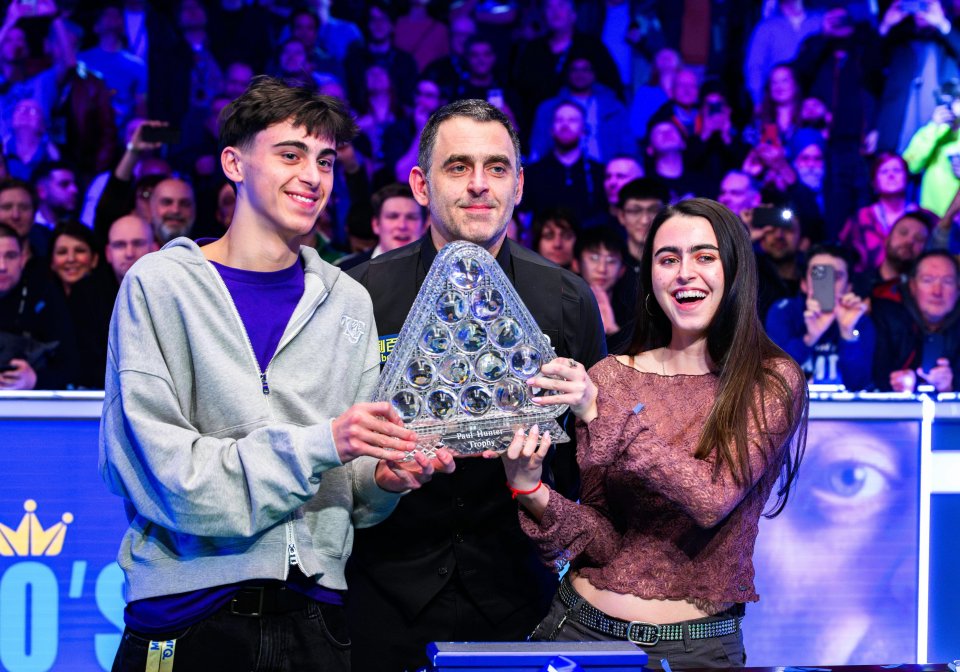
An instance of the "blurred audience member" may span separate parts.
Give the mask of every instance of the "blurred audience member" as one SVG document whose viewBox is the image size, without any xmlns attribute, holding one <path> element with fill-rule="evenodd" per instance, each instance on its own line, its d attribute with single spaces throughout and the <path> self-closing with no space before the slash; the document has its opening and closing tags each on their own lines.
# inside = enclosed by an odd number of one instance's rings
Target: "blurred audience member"
<svg viewBox="0 0 960 672">
<path fill-rule="evenodd" d="M 941 95 L 944 103 L 935 107 L 929 120 L 912 137 L 903 155 L 911 173 L 921 175 L 920 206 L 943 216 L 960 184 L 952 164 L 960 159 L 960 79 L 956 78 L 944 85 Z"/>
<path fill-rule="evenodd" d="M 133 117 L 142 117 L 146 116 L 147 76 L 147 69 L 144 61 L 126 49 L 124 35 L 124 18 L 119 6 L 111 5 L 99 10 L 93 28 L 97 38 L 97 46 L 79 53 L 78 59 L 102 78 L 111 91 L 111 101 L 115 114 L 116 127 L 123 130 Z"/>
<path fill-rule="evenodd" d="M 53 233 L 50 251 L 50 268 L 54 277 L 54 285 L 61 290 L 70 313 L 79 354 L 76 364 L 76 378 L 72 381 L 76 386 L 91 389 L 99 389 L 103 387 L 109 325 L 115 296 L 105 281 L 108 276 L 95 274 L 100 259 L 99 246 L 91 230 L 78 222 L 67 220 L 58 225 Z"/>
<path fill-rule="evenodd" d="M 685 139 L 696 132 L 700 98 L 700 89 L 697 75 L 692 69 L 682 68 L 674 75 L 670 99 L 661 106 L 652 116 L 648 125 L 650 129 L 657 124 L 663 121 L 669 121 L 675 124 Z"/>
<path fill-rule="evenodd" d="M 223 78 L 222 71 L 211 49 L 207 26 L 207 10 L 199 0 L 181 0 L 179 7 L 178 24 L 183 38 L 189 46 L 194 56 L 190 73 L 189 108 L 205 109 L 209 107 L 211 97 L 220 91 Z"/>
<path fill-rule="evenodd" d="M 625 333 L 625 325 L 630 324 L 635 305 L 620 305 L 615 300 L 614 286 L 623 277 L 625 270 L 623 261 L 626 250 L 622 239 L 615 231 L 604 228 L 596 228 L 585 231 L 576 240 L 575 253 L 581 276 L 590 287 L 596 299 L 605 332 L 608 352 L 615 353 L 628 344 L 633 332 Z"/>
<path fill-rule="evenodd" d="M 805 267 L 803 254 L 809 247 L 810 241 L 802 236 L 799 220 L 795 213 L 781 205 L 775 206 L 768 205 L 752 209 L 749 214 L 751 238 L 755 241 L 759 270 L 768 265 L 775 270 L 778 282 L 776 288 L 771 282 L 761 283 L 761 296 L 765 293 L 775 299 L 797 296 L 801 290 L 801 282 Z M 758 214 L 765 209 L 775 215 L 769 219 L 770 224 L 758 223 L 759 218 Z"/>
<path fill-rule="evenodd" d="M 452 90 L 451 99 L 480 99 L 488 101 L 506 114 L 516 126 L 517 122 L 514 110 L 521 104 L 512 89 L 506 88 L 498 75 L 497 56 L 493 39 L 482 33 L 468 38 L 464 53 L 466 66 L 465 76 Z"/>
<path fill-rule="evenodd" d="M 110 227 L 105 252 L 105 257 L 112 270 L 117 287 L 134 263 L 144 255 L 158 249 L 150 223 L 146 220 L 137 215 L 126 215 L 116 220 Z"/>
<path fill-rule="evenodd" d="M 931 235 L 938 223 L 938 218 L 934 213 L 920 208 L 906 213 L 896 220 L 883 243 L 884 247 L 879 265 L 870 268 L 855 278 L 858 294 L 875 298 L 882 298 L 900 302 L 902 298 L 902 288 L 912 267 L 931 239 Z"/>
<path fill-rule="evenodd" d="M 338 61 L 343 61 L 352 45 L 363 45 L 363 34 L 356 24 L 344 19 L 333 16 L 331 12 L 332 0 L 307 0 L 306 6 L 313 11 L 319 20 L 318 35 L 318 45 L 322 45 L 325 51 L 334 59 Z"/>
<path fill-rule="evenodd" d="M 763 97 L 763 90 L 775 64 L 791 61 L 797 53 L 801 44 L 806 37 L 815 33 L 821 28 L 821 15 L 814 13 L 807 13 L 803 0 L 776 0 L 776 9 L 771 15 L 763 19 L 756 25 L 750 38 L 744 68 L 747 86 L 755 105 L 759 106 Z"/>
<path fill-rule="evenodd" d="M 630 151 L 638 152 L 646 136 L 651 118 L 672 96 L 675 75 L 683 66 L 679 53 L 672 48 L 666 47 L 656 52 L 653 62 L 653 70 L 648 83 L 639 87 L 630 103 L 629 112 L 630 126 L 634 143 Z"/>
<path fill-rule="evenodd" d="M 828 230 L 834 235 L 867 199 L 868 177 L 863 154 L 871 155 L 875 152 L 878 96 L 882 85 L 882 67 L 879 39 L 874 28 L 866 22 L 856 21 L 849 8 L 834 0 L 824 15 L 821 31 L 805 39 L 794 65 L 798 78 L 810 97 L 804 101 L 801 111 L 801 125 L 814 127 L 828 134 L 828 153 L 830 157 L 827 167 Z"/>
<path fill-rule="evenodd" d="M 740 170 L 730 170 L 721 181 L 717 201 L 726 206 L 743 219 L 745 211 L 751 210 L 761 204 L 760 192 L 757 184 L 751 176 Z"/>
<path fill-rule="evenodd" d="M 785 191 L 800 221 L 804 236 L 814 243 L 821 242 L 827 239 L 825 216 L 824 178 L 826 170 L 825 142 L 821 133 L 812 129 L 801 128 L 791 138 L 787 148 L 789 158 L 797 179 Z"/>
<path fill-rule="evenodd" d="M 903 0 L 895 0 L 887 8 L 879 27 L 883 73 L 877 128 L 878 133 L 877 150 L 903 154 L 915 133 L 932 118 L 939 99 L 935 94 L 941 83 L 960 75 L 960 36 L 945 15 L 940 0 L 923 0 L 908 8 Z"/>
<path fill-rule="evenodd" d="M 669 190 L 671 203 L 696 194 L 701 191 L 698 177 L 687 173 L 684 158 L 686 144 L 677 125 L 669 121 L 662 121 L 653 125 L 649 133 L 647 151 L 648 158 L 646 174 L 663 182 Z"/>
<path fill-rule="evenodd" d="M 34 221 L 38 224 L 52 228 L 63 220 L 76 217 L 80 199 L 80 195 L 74 171 L 68 164 L 61 162 L 50 161 L 40 164 L 34 171 L 32 180 L 36 188 L 37 198 L 37 210 Z"/>
<path fill-rule="evenodd" d="M 436 81 L 422 76 L 416 85 L 412 114 L 397 119 L 383 131 L 383 146 L 384 174 L 383 181 L 392 181 L 407 182 L 412 168 L 417 164 L 420 133 L 433 112 L 446 102 L 440 87 Z M 375 178 L 375 184 L 381 181 Z"/>
<path fill-rule="evenodd" d="M 557 95 L 541 103 L 536 110 L 530 142 L 532 160 L 544 156 L 550 149 L 550 129 L 553 113 L 559 104 L 567 100 L 573 100 L 582 106 L 586 113 L 585 122 L 584 148 L 588 156 L 595 161 L 604 162 L 615 156 L 632 152 L 635 148 L 627 129 L 628 121 L 627 110 L 611 89 L 596 82 L 592 64 L 587 58 L 573 57 L 566 63 L 566 82 Z"/>
<path fill-rule="evenodd" d="M 196 208 L 193 188 L 187 181 L 177 177 L 169 177 L 159 182 L 152 191 L 150 201 L 151 224 L 156 240 L 161 246 L 180 236 L 190 236 L 195 222 Z"/>
<path fill-rule="evenodd" d="M 613 90 L 617 96 L 623 98 L 622 84 L 619 71 L 609 52 L 598 37 L 575 31 L 576 13 L 574 0 L 544 0 L 542 9 L 545 33 L 523 46 L 514 62 L 514 88 L 523 98 L 523 108 L 517 111 L 522 125 L 533 118 L 537 105 L 555 94 L 564 83 L 564 64 L 576 56 L 587 59 L 592 65 L 597 81 Z"/>
<path fill-rule="evenodd" d="M 230 227 L 234 213 L 236 202 L 236 193 L 233 184 L 229 182 L 224 182 L 217 192 L 217 199 L 214 214 L 214 218 L 217 224 L 224 230 Z"/>
<path fill-rule="evenodd" d="M 348 270 L 375 257 L 418 240 L 423 235 L 425 228 L 425 209 L 417 203 L 408 184 L 396 182 L 383 187 L 372 195 L 371 202 L 373 214 L 370 225 L 377 240 L 376 245 L 371 249 L 341 258 L 336 263 L 342 270 Z"/>
<path fill-rule="evenodd" d="M 431 0 L 411 0 L 408 13 L 397 19 L 394 43 L 397 48 L 410 54 L 417 63 L 418 70 L 423 71 L 428 64 L 447 55 L 449 38 L 447 25 L 430 16 L 428 10 Z"/>
<path fill-rule="evenodd" d="M 908 201 L 907 196 L 908 172 L 906 162 L 898 155 L 885 152 L 877 156 L 873 164 L 871 183 L 877 198 L 875 202 L 860 209 L 853 218 L 849 219 L 839 235 L 839 241 L 856 252 L 859 258 L 854 268 L 855 272 L 862 273 L 879 267 L 884 257 L 885 242 L 891 234 L 894 225 L 904 213 L 916 209 L 916 204 Z"/>
<path fill-rule="evenodd" d="M 94 207 L 94 230 L 102 240 L 106 238 L 107 231 L 111 223 L 120 217 L 130 213 L 142 201 L 149 201 L 149 194 L 143 199 L 144 192 L 135 190 L 135 181 L 139 182 L 143 175 L 157 173 L 168 175 L 171 167 L 153 154 L 164 147 L 164 143 L 155 140 L 149 134 L 165 127 L 166 123 L 153 120 L 134 120 L 128 127 L 129 139 L 124 153 L 114 169 L 107 177 Z M 145 214 L 150 214 L 148 205 Z"/>
<path fill-rule="evenodd" d="M 466 58 L 466 48 L 469 38 L 477 33 L 476 25 L 471 17 L 466 14 L 459 14 L 450 18 L 449 45 L 449 52 L 446 56 L 436 59 L 423 69 L 423 77 L 435 82 L 443 89 L 448 92 L 456 91 L 460 84 L 468 78 Z"/>
<path fill-rule="evenodd" d="M 36 195 L 32 185 L 28 182 L 14 178 L 8 178 L 0 182 L 0 222 L 12 228 L 21 239 L 24 263 L 36 258 L 45 259 L 49 249 L 51 229 L 46 226 L 35 224 L 36 208 Z"/>
<path fill-rule="evenodd" d="M 354 41 L 348 50 L 344 63 L 346 74 L 346 83 L 349 99 L 353 108 L 358 110 L 366 109 L 365 74 L 370 66 L 379 65 L 387 71 L 391 83 L 400 103 L 408 107 L 412 102 L 412 96 L 417 76 L 417 64 L 407 52 L 397 49 L 393 43 L 395 31 L 393 10 L 391 6 L 382 0 L 374 0 L 367 5 L 367 45 Z"/>
<path fill-rule="evenodd" d="M 579 228 L 574 214 L 566 208 L 551 208 L 542 211 L 534 218 L 532 228 L 532 249 L 550 261 L 568 270 L 579 272 L 579 268 L 574 251 L 579 234 Z"/>
<path fill-rule="evenodd" d="M 694 132 L 687 137 L 686 144 L 685 164 L 688 170 L 700 175 L 701 194 L 715 194 L 724 175 L 730 171 L 741 166 L 749 151 L 749 147 L 742 139 L 732 120 L 732 111 L 721 83 L 716 80 L 712 80 L 705 83 L 701 90 L 701 102 L 695 123 Z"/>
<path fill-rule="evenodd" d="M 8 172 L 10 176 L 24 180 L 30 180 L 37 167 L 44 162 L 57 161 L 61 158 L 60 151 L 50 139 L 47 132 L 43 109 L 35 99 L 26 98 L 15 104 L 11 122 L 11 133 L 4 146 Z"/>
<path fill-rule="evenodd" d="M 871 386 L 871 364 L 873 360 L 876 337 L 873 324 L 867 312 L 868 304 L 851 291 L 849 256 L 845 249 L 834 246 L 818 246 L 811 250 L 805 274 L 800 284 L 801 295 L 784 299 L 773 305 L 766 317 L 766 329 L 771 338 L 800 364 L 813 384 L 844 385 L 847 390 L 862 390 Z M 834 306 L 822 305 L 822 300 L 829 300 Z"/>
<path fill-rule="evenodd" d="M 0 224 L 0 353 L 0 390 L 65 389 L 76 382 L 77 349 L 69 313 L 62 296 L 40 273 L 24 274 L 27 261 L 22 236 L 5 224 Z"/>
<path fill-rule="evenodd" d="M 668 188 L 657 179 L 640 177 L 629 181 L 618 190 L 617 203 L 617 219 L 625 234 L 627 249 L 623 259 L 627 268 L 639 273 L 639 267 L 648 231 L 656 214 L 666 205 L 671 202 Z"/>
<path fill-rule="evenodd" d="M 960 313 L 957 309 L 960 268 L 955 257 L 942 249 L 924 252 L 917 260 L 911 272 L 902 303 L 880 300 L 873 301 L 872 311 L 877 327 L 877 351 L 873 369 L 876 386 L 880 389 L 902 392 L 915 392 L 918 385 L 929 384 L 938 392 L 953 392 L 953 370 L 960 367 Z"/>
<path fill-rule="evenodd" d="M 539 160 L 525 168 L 524 197 L 518 207 L 525 212 L 531 212 L 535 215 L 550 207 L 564 206 L 570 208 L 579 221 L 585 221 L 603 213 L 606 208 L 603 186 L 604 176 L 603 166 L 589 158 L 583 150 L 584 130 L 584 110 L 577 102 L 567 101 L 555 107 L 551 130 L 553 145 L 552 151 Z"/>
<path fill-rule="evenodd" d="M 364 99 L 366 103 L 365 107 L 358 110 L 357 124 L 362 134 L 366 137 L 370 147 L 367 167 L 370 177 L 384 166 L 384 157 L 382 149 L 384 132 L 387 127 L 395 122 L 400 114 L 400 109 L 397 95 L 386 69 L 377 63 L 368 67 L 364 74 L 366 83 Z"/>
<path fill-rule="evenodd" d="M 253 68 L 247 63 L 239 61 L 235 61 L 227 65 L 224 72 L 224 76 L 221 94 L 232 100 L 240 96 L 246 89 L 255 74 Z"/>
<path fill-rule="evenodd" d="M 792 66 L 786 63 L 780 63 L 771 70 L 765 85 L 763 97 L 758 110 L 755 133 L 759 136 L 758 141 L 786 147 L 800 123 L 802 102 L 803 98 Z"/>
</svg>

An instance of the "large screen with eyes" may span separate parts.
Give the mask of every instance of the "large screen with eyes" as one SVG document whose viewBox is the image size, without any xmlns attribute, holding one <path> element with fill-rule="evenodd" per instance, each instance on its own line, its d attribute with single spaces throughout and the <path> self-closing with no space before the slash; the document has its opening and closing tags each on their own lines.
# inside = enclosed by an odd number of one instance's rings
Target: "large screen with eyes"
<svg viewBox="0 0 960 672">
<path fill-rule="evenodd" d="M 762 519 L 755 553 L 756 583 L 761 602 L 748 605 L 744 634 L 749 666 L 774 666 L 788 661 L 795 665 L 830 665 L 912 661 L 917 657 L 918 521 L 920 442 L 919 425 L 916 421 L 810 420 L 807 447 L 798 482 L 784 511 L 774 519 Z"/>
</svg>

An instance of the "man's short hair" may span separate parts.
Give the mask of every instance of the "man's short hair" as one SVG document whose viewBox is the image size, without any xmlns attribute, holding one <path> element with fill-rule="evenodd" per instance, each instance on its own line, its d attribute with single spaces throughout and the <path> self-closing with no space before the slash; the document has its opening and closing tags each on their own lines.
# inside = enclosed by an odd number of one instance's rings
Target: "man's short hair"
<svg viewBox="0 0 960 672">
<path fill-rule="evenodd" d="M 584 120 L 585 121 L 587 117 L 587 110 L 581 103 L 571 98 L 565 98 L 557 103 L 554 108 L 551 117 L 551 119 L 555 117 L 557 111 L 562 107 L 570 107 L 576 109 Z"/>
<path fill-rule="evenodd" d="M 391 198 L 407 198 L 415 201 L 411 187 L 406 183 L 395 182 L 386 185 L 375 192 L 371 197 L 371 204 L 372 214 L 374 218 L 379 218 L 384 203 Z"/>
<path fill-rule="evenodd" d="M 29 182 L 13 177 L 0 180 L 0 194 L 13 189 L 20 189 L 28 193 L 34 208 L 36 210 L 37 202 L 37 195 L 34 186 Z"/>
<path fill-rule="evenodd" d="M 42 162 L 35 168 L 31 174 L 31 180 L 34 185 L 38 184 L 42 181 L 47 179 L 51 176 L 53 172 L 60 170 L 65 170 L 71 172 L 75 177 L 75 172 L 72 165 L 64 161 L 47 160 Z"/>
<path fill-rule="evenodd" d="M 467 118 L 479 123 L 488 123 L 495 122 L 500 124 L 507 130 L 514 148 L 516 161 L 515 169 L 519 172 L 521 165 L 520 137 L 508 117 L 500 110 L 486 101 L 478 99 L 462 99 L 450 103 L 436 110 L 429 118 L 421 134 L 418 149 L 418 165 L 425 175 L 429 174 L 430 164 L 439 128 L 442 123 L 452 118 Z"/>
<path fill-rule="evenodd" d="M 17 231 L 7 224 L 0 223 L 0 239 L 7 238 L 15 239 L 18 243 L 21 252 L 23 252 L 25 241 L 24 237 L 20 236 Z"/>
<path fill-rule="evenodd" d="M 830 256 L 841 260 L 845 262 L 847 266 L 848 272 L 851 272 L 857 260 L 855 252 L 848 248 L 839 244 L 831 243 L 823 243 L 815 245 L 808 251 L 803 271 L 806 273 L 810 265 L 810 261 L 814 256 L 821 255 Z"/>
<path fill-rule="evenodd" d="M 912 219 L 920 222 L 926 229 L 928 233 L 932 233 L 940 219 L 939 215 L 929 210 L 922 208 L 917 208 L 916 210 L 908 211 L 903 214 L 895 220 L 890 230 L 892 231 L 903 219 Z"/>
<path fill-rule="evenodd" d="M 932 249 L 925 251 L 918 256 L 911 267 L 909 273 L 909 278 L 915 278 L 920 264 L 924 260 L 930 258 L 942 258 L 947 260 L 953 265 L 955 276 L 960 280 L 960 263 L 955 255 L 951 254 L 948 250 L 942 249 Z"/>
<path fill-rule="evenodd" d="M 636 178 L 624 184 L 619 190 L 617 204 L 619 208 L 623 208 L 629 200 L 658 200 L 665 205 L 670 202 L 670 195 L 669 190 L 663 182 L 654 178 L 643 177 Z"/>
<path fill-rule="evenodd" d="M 602 226 L 588 229 L 578 236 L 575 245 L 575 256 L 579 257 L 585 252 L 598 249 L 602 247 L 620 257 L 621 261 L 626 258 L 628 250 L 621 236 L 609 227 Z"/>
<path fill-rule="evenodd" d="M 294 127 L 304 128 L 309 135 L 331 139 L 337 146 L 350 140 L 358 133 L 358 128 L 343 102 L 333 97 L 315 93 L 308 88 L 288 85 L 273 77 L 259 76 L 254 78 L 244 93 L 225 107 L 221 113 L 219 146 L 221 151 L 228 146 L 246 148 L 258 133 L 273 125 L 290 120 Z"/>
</svg>

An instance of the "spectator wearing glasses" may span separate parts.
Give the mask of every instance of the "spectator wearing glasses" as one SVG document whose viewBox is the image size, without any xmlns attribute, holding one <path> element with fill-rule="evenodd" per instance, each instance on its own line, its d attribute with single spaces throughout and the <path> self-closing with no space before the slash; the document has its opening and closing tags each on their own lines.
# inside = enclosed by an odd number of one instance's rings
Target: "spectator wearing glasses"
<svg viewBox="0 0 960 672">
<path fill-rule="evenodd" d="M 615 287 L 626 271 L 624 260 L 626 255 L 626 248 L 621 237 L 613 230 L 605 228 L 595 228 L 584 232 L 577 240 L 575 250 L 581 276 L 590 287 L 596 299 L 604 329 L 608 353 L 618 353 L 628 345 L 632 330 L 625 327 L 632 326 L 631 316 L 635 306 L 624 300 L 622 293 L 615 292 Z"/>
<path fill-rule="evenodd" d="M 105 257 L 112 270 L 117 288 L 134 263 L 147 253 L 156 251 L 158 247 L 149 222 L 136 214 L 129 214 L 118 219 L 110 226 L 105 253 Z"/>
</svg>

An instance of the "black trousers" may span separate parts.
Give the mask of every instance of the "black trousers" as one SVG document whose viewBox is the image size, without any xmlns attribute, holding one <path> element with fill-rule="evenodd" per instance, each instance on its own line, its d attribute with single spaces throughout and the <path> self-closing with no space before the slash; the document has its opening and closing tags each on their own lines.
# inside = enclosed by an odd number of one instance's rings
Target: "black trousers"
<svg viewBox="0 0 960 672">
<path fill-rule="evenodd" d="M 386 596 L 359 571 L 350 576 L 347 606 L 351 627 L 352 646 L 351 659 L 353 672 L 414 672 L 427 665 L 426 647 L 432 641 L 525 641 L 543 614 L 534 603 L 492 623 L 470 598 L 455 573 L 445 586 L 413 620 L 406 618 L 396 603 Z"/>
<path fill-rule="evenodd" d="M 169 646 L 165 640 L 174 640 L 172 672 L 209 672 L 213 670 L 226 670 L 264 672 L 295 672 L 315 670 L 319 672 L 350 672 L 349 651 L 351 645 L 343 607 L 310 601 L 304 610 L 250 617 L 238 615 L 222 610 L 182 631 L 160 635 L 144 635 L 125 628 L 112 672 L 144 672 L 152 642 L 161 651 Z M 171 668 L 162 665 L 158 668 L 164 672 Z"/>
<path fill-rule="evenodd" d="M 660 642 L 653 646 L 640 647 L 649 655 L 648 669 L 663 669 L 661 660 L 666 659 L 673 670 L 696 668 L 736 668 L 745 666 L 746 658 L 741 631 L 732 634 L 719 637 L 678 641 Z M 532 641 L 611 641 L 613 638 L 582 625 L 569 617 L 564 620 L 568 610 L 557 595 L 551 604 L 547 615 L 536 628 L 531 637 Z M 725 617 L 719 615 L 684 622 L 696 623 L 720 620 Z"/>
</svg>

